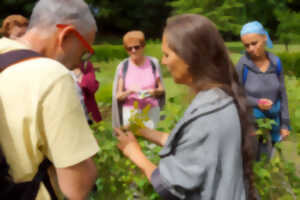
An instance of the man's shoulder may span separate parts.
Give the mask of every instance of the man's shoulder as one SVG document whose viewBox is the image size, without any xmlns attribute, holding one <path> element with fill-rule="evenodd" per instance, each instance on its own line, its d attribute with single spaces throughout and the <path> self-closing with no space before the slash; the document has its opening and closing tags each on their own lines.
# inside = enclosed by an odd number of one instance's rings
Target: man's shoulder
<svg viewBox="0 0 300 200">
<path fill-rule="evenodd" d="M 38 58 L 31 59 L 27 61 L 26 61 L 23 63 L 29 71 L 30 70 L 37 70 L 41 73 L 49 73 L 53 72 L 56 74 L 65 74 L 69 73 L 69 71 L 64 65 L 57 61 L 56 60 L 44 57 L 40 57 Z"/>
<path fill-rule="evenodd" d="M 39 58 L 34 58 L 21 62 L 18 63 L 13 66 L 12 66 L 5 70 L 5 72 L 14 74 L 16 76 L 20 75 L 21 76 L 26 76 L 33 80 L 37 79 L 46 80 L 57 79 L 62 76 L 69 74 L 69 70 L 63 65 L 57 61 L 49 58 L 43 57 L 37 57 Z"/>
<path fill-rule="evenodd" d="M 13 65 L 9 67 L 1 73 L 1 82 L 5 82 L 7 86 L 8 83 L 11 87 L 15 86 L 16 87 L 21 84 L 25 87 L 31 88 L 31 90 L 38 89 L 40 92 L 45 91 L 50 87 L 57 83 L 61 80 L 65 80 L 64 77 L 70 76 L 70 82 L 72 79 L 68 69 L 60 63 L 52 59 L 41 57 L 37 58 L 33 58 Z"/>
</svg>

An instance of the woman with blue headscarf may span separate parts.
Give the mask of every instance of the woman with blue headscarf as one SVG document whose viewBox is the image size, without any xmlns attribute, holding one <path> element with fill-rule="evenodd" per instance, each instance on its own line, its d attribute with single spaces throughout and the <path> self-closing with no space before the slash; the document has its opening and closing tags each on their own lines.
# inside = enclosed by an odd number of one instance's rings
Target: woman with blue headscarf
<svg viewBox="0 0 300 200">
<path fill-rule="evenodd" d="M 258 145 L 257 160 L 260 160 L 261 155 L 264 154 L 269 158 L 271 157 L 273 147 L 275 143 L 280 141 L 288 136 L 290 132 L 289 127 L 290 124 L 289 119 L 288 104 L 284 80 L 284 74 L 280 59 L 270 52 L 266 51 L 265 47 L 272 48 L 273 46 L 268 33 L 260 23 L 255 20 L 244 25 L 240 33 L 241 40 L 246 50 L 245 54 L 239 61 L 237 65 L 237 70 L 239 75 L 240 83 L 243 84 L 247 95 L 248 104 L 253 108 L 254 120 L 258 119 L 267 118 L 272 119 L 277 123 L 272 126 L 272 130 L 270 132 L 271 136 L 268 142 L 264 141 L 263 137 L 258 137 Z"/>
</svg>

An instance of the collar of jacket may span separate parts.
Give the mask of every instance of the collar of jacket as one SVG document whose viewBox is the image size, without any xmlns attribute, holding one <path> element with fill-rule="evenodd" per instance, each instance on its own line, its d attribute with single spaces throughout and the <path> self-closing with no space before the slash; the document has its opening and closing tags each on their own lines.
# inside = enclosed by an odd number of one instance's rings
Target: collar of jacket
<svg viewBox="0 0 300 200">
<path fill-rule="evenodd" d="M 199 92 L 185 112 L 184 115 L 176 125 L 170 134 L 166 143 L 164 147 L 159 154 L 161 156 L 165 156 L 171 153 L 174 148 L 177 145 L 175 144 L 184 132 L 180 131 L 187 125 L 195 119 L 215 112 L 224 108 L 233 102 L 233 98 L 229 96 L 222 90 L 218 88 L 216 88 L 203 91 Z"/>
<path fill-rule="evenodd" d="M 246 54 L 241 58 L 242 63 L 246 65 L 247 65 L 248 69 L 256 73 L 264 73 L 260 71 L 260 70 L 254 63 L 251 59 L 249 54 L 248 53 L 244 53 Z M 270 73 L 276 73 L 277 60 L 277 56 L 271 53 L 266 51 L 266 54 L 270 62 L 271 67 L 267 69 L 267 72 Z"/>
</svg>

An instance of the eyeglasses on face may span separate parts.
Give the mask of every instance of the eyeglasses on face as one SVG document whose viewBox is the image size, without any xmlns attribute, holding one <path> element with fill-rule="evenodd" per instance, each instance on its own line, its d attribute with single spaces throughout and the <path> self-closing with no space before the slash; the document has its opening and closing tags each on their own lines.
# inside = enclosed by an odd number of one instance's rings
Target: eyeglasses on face
<svg viewBox="0 0 300 200">
<path fill-rule="evenodd" d="M 137 51 L 138 50 L 143 46 L 140 45 L 134 45 L 136 46 L 126 47 L 127 51 L 132 52 L 133 50 Z"/>
<path fill-rule="evenodd" d="M 83 45 L 88 51 L 84 53 L 81 57 L 82 62 L 83 61 L 85 61 L 89 60 L 94 53 L 94 49 L 91 46 L 78 31 L 74 28 L 72 30 L 77 38 L 80 40 Z M 64 24 L 57 24 L 56 27 L 59 28 L 65 28 L 69 26 L 70 26 L 72 25 Z"/>
</svg>

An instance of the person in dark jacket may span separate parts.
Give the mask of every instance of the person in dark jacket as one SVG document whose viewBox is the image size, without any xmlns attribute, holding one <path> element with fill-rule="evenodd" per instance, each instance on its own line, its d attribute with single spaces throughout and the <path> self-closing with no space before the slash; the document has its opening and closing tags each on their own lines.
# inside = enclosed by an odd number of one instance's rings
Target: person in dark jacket
<svg viewBox="0 0 300 200">
<path fill-rule="evenodd" d="M 90 116 L 87 116 L 89 124 L 92 124 L 94 120 L 94 122 L 100 122 L 102 119 L 102 117 L 97 104 L 95 97 L 95 93 L 96 93 L 98 89 L 100 84 L 99 83 L 96 79 L 95 72 L 93 65 L 90 61 L 86 61 L 81 63 L 79 67 L 73 70 L 75 75 L 76 75 L 77 83 L 80 87 L 84 102 L 83 106 L 87 113 L 91 115 L 92 119 L 90 119 Z"/>
<path fill-rule="evenodd" d="M 151 141 L 164 147 L 160 153 L 161 158 L 157 166 L 147 159 L 143 153 L 133 133 L 115 128 L 119 142 L 118 146 L 122 153 L 140 168 L 162 198 L 168 200 L 218 200 L 222 199 L 231 200 L 251 200 L 256 199 L 252 176 L 253 177 L 251 161 L 250 142 L 251 124 L 248 117 L 246 98 L 238 81 L 238 76 L 228 54 L 223 40 L 215 25 L 206 17 L 193 14 L 186 14 L 169 18 L 163 34 L 162 48 L 163 54 L 162 63 L 167 67 L 176 83 L 185 85 L 195 92 L 196 96 L 170 134 L 145 128 L 139 130 L 138 134 Z"/>
<path fill-rule="evenodd" d="M 271 48 L 273 47 L 272 42 L 267 32 L 261 24 L 257 20 L 244 25 L 241 31 L 241 40 L 245 47 L 246 51 L 245 55 L 238 62 L 237 67 L 240 83 L 243 84 L 246 91 L 248 105 L 252 107 L 253 111 L 254 120 L 265 118 L 273 119 L 277 123 L 272 126 L 271 135 L 267 135 L 268 141 L 264 141 L 262 136 L 258 136 L 258 145 L 257 160 L 260 160 L 261 154 L 265 154 L 270 159 L 273 149 L 273 145 L 287 137 L 290 133 L 289 128 L 290 124 L 287 98 L 284 80 L 284 72 L 279 58 L 270 52 L 266 51 L 265 46 Z"/>
</svg>

